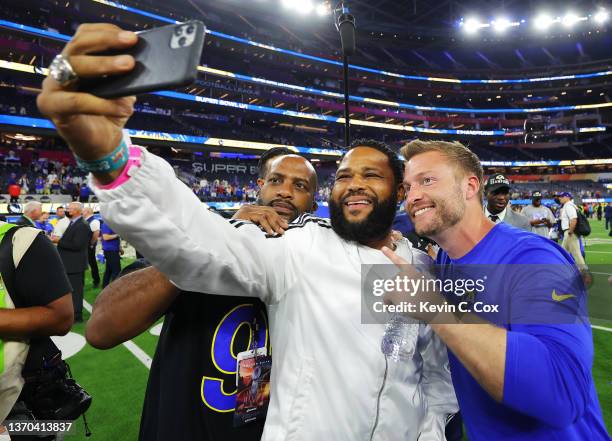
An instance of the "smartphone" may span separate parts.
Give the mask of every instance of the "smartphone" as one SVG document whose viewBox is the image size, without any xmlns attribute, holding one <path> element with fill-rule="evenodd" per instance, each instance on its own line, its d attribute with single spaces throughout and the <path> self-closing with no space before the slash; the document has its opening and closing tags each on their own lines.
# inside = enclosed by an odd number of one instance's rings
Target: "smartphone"
<svg viewBox="0 0 612 441">
<path fill-rule="evenodd" d="M 134 69 L 128 73 L 120 75 L 110 75 L 99 78 L 79 79 L 78 91 L 90 93 L 103 98 L 114 98 L 185 86 L 194 82 L 197 76 L 198 67 L 205 37 L 205 26 L 202 21 L 192 20 L 185 22 L 161 27 L 149 30 L 138 32 L 138 42 L 131 49 L 101 53 L 95 55 L 113 55 L 128 54 L 134 57 L 136 63 Z"/>
</svg>

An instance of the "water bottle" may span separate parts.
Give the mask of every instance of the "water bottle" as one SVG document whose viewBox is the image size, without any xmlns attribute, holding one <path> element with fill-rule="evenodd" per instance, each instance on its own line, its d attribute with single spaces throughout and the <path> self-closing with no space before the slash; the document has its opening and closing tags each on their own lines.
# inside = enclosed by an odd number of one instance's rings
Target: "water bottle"
<svg viewBox="0 0 612 441">
<path fill-rule="evenodd" d="M 383 354 L 395 362 L 404 361 L 408 361 L 412 359 L 416 348 L 419 326 L 418 322 L 407 317 L 399 313 L 393 313 L 390 320 L 386 325 L 384 334 L 381 343 L 381 350 Z"/>
</svg>

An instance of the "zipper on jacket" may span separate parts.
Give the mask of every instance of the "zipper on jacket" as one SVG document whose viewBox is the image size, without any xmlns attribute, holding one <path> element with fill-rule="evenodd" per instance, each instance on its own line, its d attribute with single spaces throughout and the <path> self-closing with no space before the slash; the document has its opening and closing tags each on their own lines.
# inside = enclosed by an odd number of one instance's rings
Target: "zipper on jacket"
<svg viewBox="0 0 612 441">
<path fill-rule="evenodd" d="M 376 412 L 375 421 L 371 432 L 370 441 L 372 441 L 378 424 L 380 408 L 380 402 L 383 390 L 384 390 L 386 383 L 388 371 L 388 360 L 386 355 L 385 357 L 385 369 L 382 384 L 377 397 Z"/>
</svg>

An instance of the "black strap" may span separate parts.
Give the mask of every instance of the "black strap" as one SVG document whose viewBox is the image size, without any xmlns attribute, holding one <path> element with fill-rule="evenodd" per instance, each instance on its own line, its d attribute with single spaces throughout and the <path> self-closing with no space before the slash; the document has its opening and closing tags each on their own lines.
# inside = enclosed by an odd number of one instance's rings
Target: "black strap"
<svg viewBox="0 0 612 441">
<path fill-rule="evenodd" d="M 10 229 L 6 232 L 0 243 L 0 272 L 6 288 L 13 302 L 17 308 L 27 307 L 23 299 L 16 290 L 15 283 L 15 273 L 16 269 L 14 263 L 12 241 L 14 235 L 21 226 Z M 38 337 L 30 340 L 30 349 L 22 372 L 34 371 L 40 369 L 44 361 L 49 359 L 61 352 L 49 337 Z"/>
<path fill-rule="evenodd" d="M 13 257 L 13 253 L 12 240 L 14 235 L 18 229 L 23 228 L 20 226 L 13 228 L 6 232 L 0 243 L 0 273 L 4 282 L 4 284 L 12 300 L 16 307 L 23 307 L 23 303 L 15 291 L 15 269 Z"/>
</svg>

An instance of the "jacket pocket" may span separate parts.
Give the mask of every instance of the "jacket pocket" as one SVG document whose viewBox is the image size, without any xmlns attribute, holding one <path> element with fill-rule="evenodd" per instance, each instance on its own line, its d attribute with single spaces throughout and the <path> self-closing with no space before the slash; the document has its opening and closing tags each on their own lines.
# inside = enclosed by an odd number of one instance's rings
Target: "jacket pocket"
<svg viewBox="0 0 612 441">
<path fill-rule="evenodd" d="M 294 380 L 291 407 L 288 413 L 288 423 L 285 441 L 302 441 L 309 438 L 304 436 L 303 429 L 304 421 L 312 403 L 308 402 L 311 394 L 312 387 L 314 359 L 307 357 L 300 357 L 300 367 L 297 375 Z"/>
</svg>

